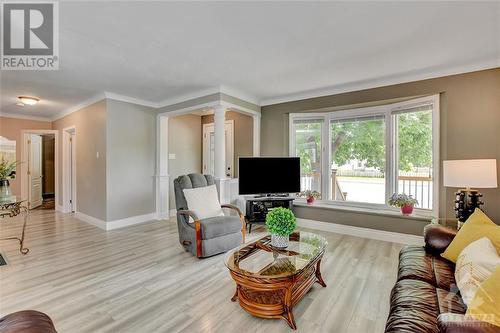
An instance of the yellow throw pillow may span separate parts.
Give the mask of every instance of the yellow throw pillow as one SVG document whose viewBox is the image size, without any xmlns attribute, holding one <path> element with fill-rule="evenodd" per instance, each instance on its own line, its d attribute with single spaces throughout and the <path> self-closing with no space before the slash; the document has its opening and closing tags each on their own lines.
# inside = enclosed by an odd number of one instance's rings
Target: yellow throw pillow
<svg viewBox="0 0 500 333">
<path fill-rule="evenodd" d="M 493 244 L 498 252 L 500 253 L 500 226 L 498 226 L 485 215 L 480 209 L 476 209 L 475 211 L 467 220 L 463 225 L 453 240 L 447 248 L 444 253 L 441 254 L 442 257 L 456 263 L 459 255 L 466 246 L 475 241 L 483 237 L 487 237 Z"/>
<path fill-rule="evenodd" d="M 498 266 L 491 276 L 481 284 L 467 310 L 466 315 L 478 320 L 492 324 L 500 327 L 500 266 Z"/>
</svg>

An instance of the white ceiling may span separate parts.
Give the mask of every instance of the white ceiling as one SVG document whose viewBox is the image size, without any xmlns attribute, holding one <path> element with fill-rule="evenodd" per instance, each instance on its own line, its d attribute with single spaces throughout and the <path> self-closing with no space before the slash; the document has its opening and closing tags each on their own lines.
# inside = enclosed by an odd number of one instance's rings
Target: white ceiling
<svg viewBox="0 0 500 333">
<path fill-rule="evenodd" d="M 263 105 L 280 101 L 377 86 L 500 66 L 500 2 L 278 2 L 99 2 L 60 2 L 60 69 L 56 71 L 1 71 L 1 112 L 49 117 L 105 91 L 160 104 L 179 97 L 222 86 L 244 93 L 246 97 Z M 14 106 L 17 95 L 35 95 L 43 101 L 33 108 Z"/>
</svg>

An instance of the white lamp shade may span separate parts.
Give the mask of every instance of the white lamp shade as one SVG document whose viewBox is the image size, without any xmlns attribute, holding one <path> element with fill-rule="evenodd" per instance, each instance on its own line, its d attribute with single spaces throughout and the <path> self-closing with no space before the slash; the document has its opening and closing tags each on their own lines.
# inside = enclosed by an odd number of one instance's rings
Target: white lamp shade
<svg viewBox="0 0 500 333">
<path fill-rule="evenodd" d="M 443 178 L 444 186 L 449 187 L 478 188 L 497 188 L 497 172 L 496 159 L 474 159 L 472 160 L 455 160 L 443 161 Z"/>
</svg>

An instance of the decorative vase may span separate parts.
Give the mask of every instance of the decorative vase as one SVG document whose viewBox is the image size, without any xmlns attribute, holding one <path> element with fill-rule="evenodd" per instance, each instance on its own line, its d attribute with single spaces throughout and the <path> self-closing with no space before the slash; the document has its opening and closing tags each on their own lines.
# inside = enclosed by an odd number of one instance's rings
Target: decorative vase
<svg viewBox="0 0 500 333">
<path fill-rule="evenodd" d="M 1 179 L 3 180 L 0 180 L 0 199 L 6 199 L 12 196 L 9 180 L 5 179 Z"/>
<path fill-rule="evenodd" d="M 411 215 L 413 212 L 414 205 L 408 204 L 406 205 L 405 205 L 401 207 L 401 211 L 403 215 Z"/>
<path fill-rule="evenodd" d="M 288 247 L 289 240 L 289 236 L 284 236 L 275 234 L 271 234 L 271 244 L 273 247 L 280 248 L 284 248 Z"/>
<path fill-rule="evenodd" d="M 308 197 L 306 200 L 306 201 L 308 205 L 312 205 L 314 203 L 315 199 L 314 197 Z"/>
</svg>

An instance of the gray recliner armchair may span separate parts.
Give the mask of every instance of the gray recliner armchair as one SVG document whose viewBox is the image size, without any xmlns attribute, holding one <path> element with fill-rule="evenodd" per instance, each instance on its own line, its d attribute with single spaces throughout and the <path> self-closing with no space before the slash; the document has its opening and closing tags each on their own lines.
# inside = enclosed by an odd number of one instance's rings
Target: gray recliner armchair
<svg viewBox="0 0 500 333">
<path fill-rule="evenodd" d="M 177 219 L 179 235 L 179 240 L 182 246 L 188 251 L 199 258 L 212 256 L 221 253 L 225 252 L 242 244 L 245 240 L 245 220 L 241 210 L 237 207 L 232 205 L 226 204 L 221 205 L 221 207 L 231 209 L 237 212 L 238 216 L 218 216 L 200 220 L 194 213 L 188 209 L 183 190 L 188 189 L 208 186 L 215 184 L 214 178 L 210 175 L 194 174 L 180 176 L 174 180 L 174 186 L 177 214 Z M 189 222 L 190 216 L 194 220 L 194 224 Z"/>
</svg>

